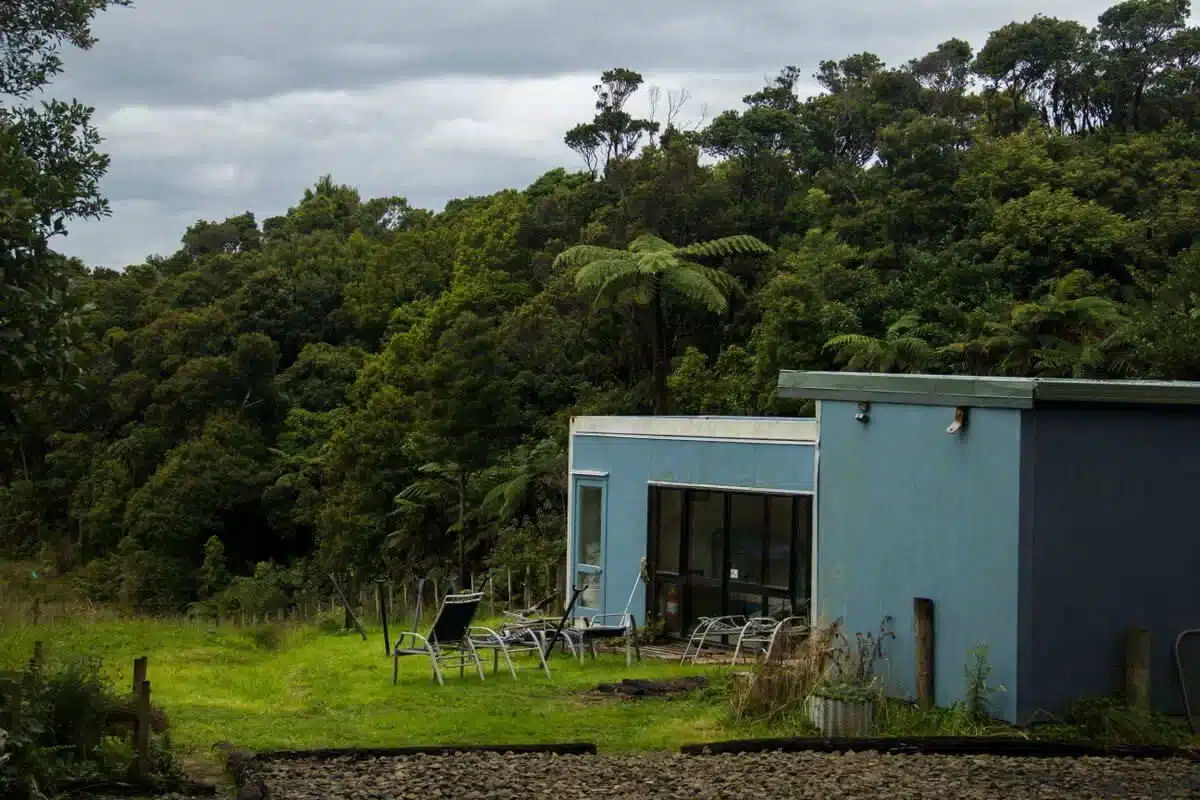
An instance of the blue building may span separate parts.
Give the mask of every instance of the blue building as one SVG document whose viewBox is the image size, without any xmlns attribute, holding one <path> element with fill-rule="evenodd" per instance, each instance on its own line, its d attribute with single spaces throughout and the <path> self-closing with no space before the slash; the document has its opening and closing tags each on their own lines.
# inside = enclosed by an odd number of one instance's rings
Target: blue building
<svg viewBox="0 0 1200 800">
<path fill-rule="evenodd" d="M 1121 687 L 1123 641 L 1130 628 L 1143 627 L 1152 634 L 1152 704 L 1167 713 L 1182 710 L 1171 646 L 1179 631 L 1200 626 L 1200 544 L 1191 492 L 1200 488 L 1200 383 L 1021 379 L 851 373 L 783 372 L 780 395 L 817 401 L 815 419 L 695 417 L 580 417 L 571 422 L 568 567 L 575 580 L 595 586 L 581 600 L 593 612 L 622 612 L 646 557 L 651 585 L 636 591 L 631 609 L 641 624 L 651 615 L 680 635 L 700 616 L 810 609 L 817 619 L 840 619 L 847 633 L 893 631 L 878 668 L 896 696 L 914 696 L 913 598 L 931 598 L 936 608 L 935 700 L 942 705 L 962 698 L 970 650 L 986 645 L 993 683 L 1005 687 L 995 700 L 999 717 L 1024 722 L 1040 710 L 1055 712 L 1070 699 L 1106 695 Z"/>
</svg>

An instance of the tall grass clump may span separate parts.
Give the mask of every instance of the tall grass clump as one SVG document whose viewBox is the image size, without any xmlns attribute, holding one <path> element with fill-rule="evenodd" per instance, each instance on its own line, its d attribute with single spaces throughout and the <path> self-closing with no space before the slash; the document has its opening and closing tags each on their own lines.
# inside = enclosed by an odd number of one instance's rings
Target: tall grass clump
<svg viewBox="0 0 1200 800">
<path fill-rule="evenodd" d="M 815 626 L 805 638 L 783 637 L 776 645 L 770 659 L 764 661 L 731 683 L 729 693 L 732 716 L 739 721 L 751 721 L 773 724 L 788 720 L 794 720 L 803 714 L 806 700 L 828 675 L 837 650 L 839 624 Z"/>
</svg>

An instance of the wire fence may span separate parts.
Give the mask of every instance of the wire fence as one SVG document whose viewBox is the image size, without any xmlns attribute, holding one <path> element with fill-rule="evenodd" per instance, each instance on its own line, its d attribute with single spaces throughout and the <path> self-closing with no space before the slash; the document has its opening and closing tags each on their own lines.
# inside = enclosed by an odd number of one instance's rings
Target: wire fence
<svg viewBox="0 0 1200 800">
<path fill-rule="evenodd" d="M 150 612 L 115 604 L 92 602 L 83 597 L 52 594 L 41 597 L 7 591 L 0 585 L 0 626 L 41 625 L 77 621 L 116 621 L 134 619 L 155 619 L 249 626 L 267 623 L 308 622 L 345 613 L 341 590 L 355 615 L 365 624 L 380 623 L 385 609 L 390 624 L 415 620 L 419 612 L 428 621 L 445 595 L 460 591 L 478 591 L 483 593 L 481 613 L 492 618 L 507 612 L 537 607 L 545 614 L 561 614 L 564 603 L 563 564 L 553 563 L 521 569 L 499 568 L 472 574 L 464 581 L 442 577 L 411 577 L 399 580 L 355 580 L 346 576 L 336 576 L 337 589 L 328 577 L 309 588 L 261 602 L 251 602 L 218 611 L 198 603 L 188 611 Z"/>
</svg>

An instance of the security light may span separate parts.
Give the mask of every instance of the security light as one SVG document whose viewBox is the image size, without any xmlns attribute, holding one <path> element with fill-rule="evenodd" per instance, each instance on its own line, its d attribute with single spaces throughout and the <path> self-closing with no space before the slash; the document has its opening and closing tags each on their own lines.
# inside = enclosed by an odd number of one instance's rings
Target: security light
<svg viewBox="0 0 1200 800">
<path fill-rule="evenodd" d="M 956 407 L 952 423 L 947 427 L 946 432 L 953 435 L 958 433 L 967 426 L 968 410 L 966 407 Z"/>
</svg>

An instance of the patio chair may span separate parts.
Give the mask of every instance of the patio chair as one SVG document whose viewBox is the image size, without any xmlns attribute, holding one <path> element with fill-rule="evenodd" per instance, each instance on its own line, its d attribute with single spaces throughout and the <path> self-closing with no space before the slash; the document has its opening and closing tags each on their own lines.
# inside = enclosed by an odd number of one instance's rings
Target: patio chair
<svg viewBox="0 0 1200 800">
<path fill-rule="evenodd" d="M 505 612 L 511 619 L 502 626 L 501 632 L 508 630 L 531 630 L 539 636 L 542 643 L 544 658 L 549 658 L 556 643 L 561 640 L 569 651 L 571 658 L 575 657 L 581 644 L 577 630 L 567 626 L 567 622 L 572 618 L 574 608 L 585 587 L 574 587 L 573 594 L 564 611 L 562 617 L 557 620 L 552 618 L 530 616 L 530 612 Z"/>
<path fill-rule="evenodd" d="M 636 624 L 631 609 L 638 586 L 646 580 L 646 559 L 642 558 L 637 576 L 629 595 L 623 612 L 602 613 L 578 618 L 583 624 L 572 631 L 572 635 L 577 636 L 580 645 L 578 655 L 582 664 L 584 649 L 590 649 L 593 659 L 596 657 L 595 641 L 617 639 L 624 639 L 626 644 L 626 660 L 627 666 L 632 663 L 631 654 L 636 654 L 637 661 L 641 660 L 640 648 L 636 640 L 637 632 Z M 572 599 L 572 608 L 577 597 L 585 590 L 586 586 L 575 587 L 575 595 Z"/>
<path fill-rule="evenodd" d="M 393 684 L 398 683 L 398 665 L 401 656 L 424 655 L 430 658 L 434 675 L 439 685 L 444 685 L 441 667 L 445 665 L 458 666 L 462 677 L 467 666 L 474 665 L 481 680 L 485 678 L 483 668 L 470 634 L 471 624 L 482 600 L 483 592 L 448 595 L 444 597 L 427 636 L 414 632 L 399 632 L 393 652 L 394 663 Z M 404 646 L 406 638 L 410 641 L 409 646 Z"/>
<path fill-rule="evenodd" d="M 542 632 L 532 627 L 506 625 L 497 630 L 481 626 L 470 627 L 469 639 L 474 651 L 491 650 L 493 654 L 493 669 L 494 675 L 498 670 L 499 656 L 503 656 L 512 677 L 516 680 L 517 670 L 511 656 L 523 652 L 536 652 L 538 660 L 547 677 L 551 677 L 550 669 L 545 657 L 545 646 Z"/>
<path fill-rule="evenodd" d="M 782 640 L 792 637 L 800 637 L 808 635 L 807 617 L 790 615 L 778 620 L 772 617 L 762 617 L 750 618 L 743 628 L 734 651 L 732 663 L 737 664 L 740 655 L 744 652 L 753 652 L 754 657 L 763 656 L 766 661 L 770 660 L 774 651 Z"/>
<path fill-rule="evenodd" d="M 740 637 L 750 620 L 743 615 L 727 615 L 714 617 L 700 617 L 697 624 L 689 638 L 680 660 L 681 664 L 687 663 L 690 657 L 691 663 L 696 663 L 704 646 L 712 640 L 724 640 L 730 637 Z"/>
</svg>

